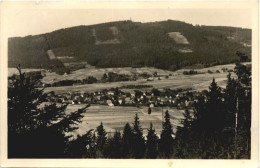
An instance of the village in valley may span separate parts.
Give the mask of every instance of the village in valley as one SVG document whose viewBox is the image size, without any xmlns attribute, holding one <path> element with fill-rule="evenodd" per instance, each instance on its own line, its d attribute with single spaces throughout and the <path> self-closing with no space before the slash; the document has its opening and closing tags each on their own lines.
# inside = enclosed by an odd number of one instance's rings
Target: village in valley
<svg viewBox="0 0 260 168">
<path fill-rule="evenodd" d="M 35 83 L 39 88 L 44 87 L 48 102 L 44 102 L 41 106 L 50 105 L 54 103 L 58 106 L 67 106 L 67 113 L 68 113 L 86 105 L 91 105 L 85 115 L 90 123 L 86 123 L 88 129 L 94 129 L 102 121 L 105 127 L 111 134 L 116 131 L 122 131 L 125 123 L 124 121 L 107 120 L 103 117 L 110 114 L 112 118 L 127 114 L 130 116 L 125 120 L 129 123 L 137 112 L 143 121 L 144 134 L 149 126 L 149 122 L 153 121 L 158 137 L 163 126 L 160 124 L 164 119 L 164 115 L 165 111 L 169 111 L 173 121 L 173 128 L 175 132 L 178 126 L 183 126 L 181 122 L 185 109 L 189 109 L 192 113 L 195 104 L 201 96 L 207 99 L 208 85 L 214 78 L 221 85 L 225 85 L 228 73 L 234 74 L 233 69 L 235 64 L 217 66 L 213 67 L 192 69 L 184 69 L 174 72 L 150 68 L 140 70 L 133 68 L 126 68 L 123 70 L 120 68 L 109 69 L 111 72 L 100 74 L 104 69 L 90 67 L 87 63 L 86 68 L 77 70 L 72 74 L 74 78 L 70 79 L 68 74 L 59 75 L 49 70 L 40 70 L 29 71 L 27 75 L 40 79 L 39 83 Z M 93 77 L 92 74 L 85 75 L 93 71 L 98 71 Z M 96 115 L 92 122 L 91 118 L 92 114 Z M 78 132 L 74 132 L 75 135 L 80 134 L 80 128 Z M 101 111 L 107 111 L 106 113 L 98 114 Z M 109 110 L 114 112 L 109 114 Z"/>
<path fill-rule="evenodd" d="M 9 158 L 91 158 L 166 159 L 170 158 L 179 159 L 235 159 L 240 158 L 247 159 L 251 157 L 251 125 L 252 33 L 252 29 L 239 27 L 198 25 L 170 19 L 145 23 L 131 20 L 125 20 L 63 28 L 52 32 L 22 37 L 9 37 L 8 42 L 8 146 Z"/>
<path fill-rule="evenodd" d="M 207 87 L 205 88 L 204 92 L 199 92 L 194 88 L 197 79 L 201 84 L 204 80 L 202 76 L 206 75 L 216 76 L 219 81 L 221 83 L 225 82 L 227 73 L 233 73 L 232 66 L 228 65 L 224 66 L 211 67 L 204 70 L 183 70 L 173 75 L 171 73 L 166 75 L 159 75 L 156 71 L 152 73 L 143 73 L 138 75 L 134 74 L 133 76 L 125 75 L 127 80 L 121 79 L 111 80 L 111 82 L 102 80 L 106 74 L 103 75 L 102 79 L 98 80 L 95 77 L 87 75 L 86 79 L 93 78 L 95 82 L 87 83 L 82 83 L 84 80 L 64 80 L 60 79 L 60 81 L 56 82 L 60 76 L 66 76 L 66 74 L 62 75 L 55 75 L 58 77 L 51 80 L 52 84 L 40 83 L 48 92 L 49 102 L 74 105 L 79 104 L 93 104 L 106 105 L 111 107 L 114 106 L 131 106 L 135 107 L 144 106 L 152 108 L 155 107 L 174 107 L 179 109 L 183 109 L 191 106 L 197 101 L 196 97 L 206 93 Z M 164 80 L 173 85 L 169 82 L 178 78 L 183 78 L 184 77 L 190 78 L 197 76 L 199 78 L 193 80 L 193 83 L 187 86 L 183 83 L 184 88 L 180 85 L 174 89 L 170 87 L 163 87 Z M 77 86 L 87 87 L 89 85 L 97 85 L 101 83 L 105 84 L 106 88 L 90 89 L 86 91 L 83 89 L 72 90 Z M 42 70 L 41 74 L 43 77 L 42 81 L 46 81 L 46 71 Z M 155 83 L 162 83 L 162 87 L 157 88 L 152 85 Z M 207 82 L 210 83 L 213 78 L 208 77 Z M 63 86 L 67 89 L 60 91 L 59 90 Z M 118 84 L 118 87 L 113 87 L 113 84 Z M 124 76 L 124 75 L 113 73 L 119 76 Z M 217 75 L 221 75 L 218 79 Z M 61 85 L 54 85 L 58 83 Z M 37 74 L 40 75 L 38 70 Z M 140 78 L 136 78 L 137 75 Z"/>
<path fill-rule="evenodd" d="M 167 74 L 160 71 L 153 71 L 149 73 L 143 72 L 140 74 L 129 75 L 113 73 L 113 78 L 119 77 L 115 79 L 109 78 L 111 73 L 101 75 L 101 79 L 96 76 L 88 76 L 80 80 L 67 80 L 67 74 L 61 75 L 56 75 L 58 78 L 50 78 L 54 72 L 49 72 L 46 70 L 31 72 L 28 74 L 37 74 L 42 81 L 48 81 L 53 82 L 48 84 L 42 82 L 38 83 L 39 87 L 45 87 L 48 102 L 44 102 L 41 106 L 48 105 L 55 103 L 59 106 L 68 105 L 67 112 L 75 110 L 88 104 L 91 105 L 85 115 L 88 121 L 82 130 L 87 129 L 94 129 L 101 122 L 103 122 L 105 129 L 111 134 L 116 131 L 122 131 L 125 123 L 124 120 L 130 122 L 135 114 L 138 113 L 143 123 L 144 133 L 146 133 L 150 122 L 152 121 L 159 136 L 162 127 L 161 123 L 164 119 L 164 114 L 166 110 L 169 111 L 173 121 L 172 123 L 175 132 L 178 126 L 182 126 L 181 121 L 183 118 L 184 110 L 189 109 L 192 113 L 194 105 L 198 100 L 198 97 L 204 96 L 206 100 L 207 90 L 197 91 L 194 87 L 195 79 L 193 79 L 191 85 L 180 85 L 175 88 L 164 87 L 163 82 L 179 81 L 178 78 L 198 78 L 199 83 L 205 83 L 202 78 L 205 74 L 214 76 L 221 75 L 221 77 L 215 79 L 221 83 L 225 83 L 227 73 L 233 73 L 230 65 L 223 66 L 210 67 L 210 69 L 182 70 L 180 72 Z M 124 116 L 125 116 L 127 112 L 128 117 L 122 121 L 110 120 L 106 120 L 106 118 Z M 105 88 L 92 89 L 91 85 L 103 85 L 104 83 Z M 85 89 L 72 90 L 78 87 L 86 88 L 90 85 L 90 89 L 84 90 Z M 153 86 L 154 83 L 161 83 L 163 87 L 156 88 L 158 85 Z M 213 78 L 208 77 L 206 84 L 210 83 Z M 81 83 L 87 79 L 95 79 L 90 82 Z M 66 89 L 60 91 L 57 89 L 65 87 Z M 74 132 L 75 135 L 80 134 L 80 128 L 78 132 Z M 92 121 L 91 116 L 96 114 L 96 116 Z M 100 111 L 106 111 L 105 113 L 99 114 Z M 113 114 L 108 112 L 112 110 Z M 65 80 L 61 77 L 64 76 Z M 115 85 L 119 87 L 114 87 Z"/>
</svg>

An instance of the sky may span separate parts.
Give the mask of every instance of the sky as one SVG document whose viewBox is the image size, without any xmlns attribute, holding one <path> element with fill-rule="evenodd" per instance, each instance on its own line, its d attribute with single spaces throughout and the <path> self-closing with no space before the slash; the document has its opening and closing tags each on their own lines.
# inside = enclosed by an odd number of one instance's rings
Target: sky
<svg viewBox="0 0 260 168">
<path fill-rule="evenodd" d="M 169 19 L 183 21 L 187 23 L 202 25 L 229 26 L 247 28 L 251 28 L 252 24 L 251 9 L 236 9 L 232 8 L 218 9 L 210 8 L 194 9 L 173 9 L 167 8 L 165 9 L 96 9 L 52 9 L 35 9 L 25 10 L 21 9 L 13 13 L 8 17 L 8 37 L 20 37 L 45 33 L 64 28 L 82 25 L 89 25 L 112 21 L 129 20 L 140 22 L 149 22 L 160 21 Z"/>
</svg>

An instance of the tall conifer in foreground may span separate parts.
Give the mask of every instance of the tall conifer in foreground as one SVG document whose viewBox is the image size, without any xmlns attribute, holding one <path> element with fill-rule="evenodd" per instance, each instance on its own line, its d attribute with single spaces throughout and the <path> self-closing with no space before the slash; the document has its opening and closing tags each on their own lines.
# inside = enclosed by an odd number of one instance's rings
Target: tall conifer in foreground
<svg viewBox="0 0 260 168">
<path fill-rule="evenodd" d="M 82 117 L 88 106 L 66 115 L 64 111 L 66 107 L 66 105 L 57 108 L 56 104 L 46 105 L 42 108 L 38 107 L 44 102 L 47 102 L 47 94 L 43 93 L 43 89 L 37 88 L 36 84 L 39 79 L 21 72 L 21 67 L 18 66 L 19 75 L 14 75 L 9 78 L 8 93 L 8 158 L 63 158 L 68 156 L 65 150 L 70 146 L 69 139 L 70 137 L 64 134 L 77 129 L 77 125 Z"/>
<path fill-rule="evenodd" d="M 165 113 L 164 119 L 165 119 L 163 123 L 163 129 L 161 133 L 160 146 L 160 152 L 162 156 L 162 157 L 169 158 L 170 158 L 173 152 L 173 136 L 173 131 L 172 126 L 170 122 L 170 116 L 167 109 L 167 111 Z"/>
<path fill-rule="evenodd" d="M 126 124 L 123 131 L 122 146 L 122 147 L 123 158 L 129 158 L 133 157 L 133 146 L 134 148 L 133 139 L 134 141 L 133 136 L 133 132 L 131 127 L 130 127 L 129 123 L 126 123 Z"/>
<path fill-rule="evenodd" d="M 113 136 L 114 137 L 109 138 L 108 141 L 108 142 L 105 148 L 105 152 L 104 152 L 105 157 L 110 158 L 114 158 L 116 159 L 124 157 L 122 155 L 122 139 L 121 135 L 119 131 L 116 131 Z"/>
<path fill-rule="evenodd" d="M 153 129 L 153 125 L 154 124 L 150 123 L 150 129 L 149 127 L 147 136 L 146 149 L 146 158 L 156 158 L 158 154 L 158 138 L 156 134 L 155 133 L 155 129 Z"/>
<path fill-rule="evenodd" d="M 134 141 L 133 139 L 134 144 L 133 149 L 134 158 L 142 158 L 144 157 L 145 147 L 145 143 L 142 130 L 139 119 L 137 112 L 134 118 L 133 129 L 133 135 Z"/>
<path fill-rule="evenodd" d="M 103 155 L 105 145 L 107 144 L 107 134 L 103 126 L 103 125 L 102 121 L 101 124 L 97 127 L 96 132 L 97 130 L 97 141 L 96 139 L 97 143 L 97 148 Z"/>
</svg>

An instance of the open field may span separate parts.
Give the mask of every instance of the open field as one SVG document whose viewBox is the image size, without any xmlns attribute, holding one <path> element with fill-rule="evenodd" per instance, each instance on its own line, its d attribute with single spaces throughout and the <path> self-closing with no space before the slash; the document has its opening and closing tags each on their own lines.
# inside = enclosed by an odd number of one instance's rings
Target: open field
<svg viewBox="0 0 260 168">
<path fill-rule="evenodd" d="M 72 131 L 72 135 L 82 134 L 91 129 L 95 129 L 102 122 L 105 128 L 108 133 L 112 133 L 116 131 L 123 131 L 123 128 L 127 122 L 132 126 L 134 119 L 135 114 L 137 113 L 140 119 L 141 124 L 145 135 L 147 134 L 147 130 L 150 126 L 150 122 L 152 122 L 156 132 L 159 136 L 162 128 L 162 108 L 158 107 L 152 108 L 152 112 L 149 116 L 147 113 L 147 107 L 138 108 L 136 107 L 131 107 L 119 106 L 111 107 L 100 105 L 91 105 L 84 114 L 83 122 L 79 124 L 79 129 L 73 132 Z M 174 131 L 176 131 L 176 127 L 180 125 L 180 122 L 183 117 L 183 111 L 175 108 L 170 108 L 164 107 L 163 112 L 168 110 L 171 118 L 171 122 L 173 126 Z M 68 105 L 66 112 L 68 113 L 76 110 L 85 106 L 86 105 L 80 104 L 82 105 Z"/>
<path fill-rule="evenodd" d="M 161 76 L 159 81 L 157 77 L 152 81 L 148 81 L 144 79 L 139 79 L 136 81 L 112 82 L 110 83 L 100 83 L 80 85 L 69 86 L 57 87 L 50 87 L 45 89 L 46 92 L 54 91 L 57 94 L 61 94 L 67 92 L 91 92 L 117 87 L 121 87 L 125 85 L 151 85 L 155 88 L 161 89 L 168 88 L 172 89 L 183 88 L 191 88 L 198 91 L 202 90 L 207 89 L 213 78 L 215 78 L 216 82 L 222 87 L 226 86 L 225 85 L 228 72 L 223 72 L 222 69 L 228 69 L 233 70 L 236 64 L 228 64 L 226 65 L 222 65 L 205 68 L 197 69 L 195 70 L 202 74 L 190 75 L 183 75 L 183 71 L 188 71 L 191 69 L 182 69 L 174 72 L 165 70 L 158 69 L 150 67 L 134 68 L 129 67 L 121 68 L 96 68 L 93 66 L 87 66 L 87 68 L 82 69 L 75 71 L 70 74 L 64 75 L 59 75 L 53 72 L 46 72 L 46 76 L 42 80 L 43 83 L 52 83 L 63 80 L 80 80 L 84 79 L 88 76 L 93 76 L 97 78 L 97 79 L 101 79 L 104 73 L 113 72 L 120 74 L 127 74 L 129 75 L 145 73 L 152 74 L 157 71 L 158 76 Z M 14 68 L 9 68 L 8 75 L 18 74 L 18 71 Z M 36 71 L 40 69 L 23 69 L 23 72 Z M 164 76 L 172 74 L 167 80 Z M 139 89 L 142 90 L 152 89 L 150 88 Z M 212 71 L 214 73 L 208 73 L 208 70 Z M 216 73 L 217 69 L 220 73 Z M 246 64 L 251 64 L 249 63 L 243 63 Z"/>
<path fill-rule="evenodd" d="M 100 79 L 103 74 L 109 72 L 114 72 L 124 74 L 141 73 L 146 72 L 152 74 L 155 72 L 160 76 L 161 80 L 155 77 L 153 81 L 148 81 L 144 79 L 139 79 L 136 81 L 114 82 L 108 83 L 101 83 L 80 85 L 57 87 L 50 87 L 45 89 L 46 92 L 53 91 L 58 94 L 61 94 L 69 91 L 72 92 L 92 92 L 104 89 L 107 89 L 115 87 L 121 87 L 125 85 L 151 85 L 155 88 L 161 89 L 168 88 L 172 89 L 185 88 L 191 88 L 194 90 L 201 90 L 208 89 L 209 85 L 214 77 L 216 81 L 221 87 L 225 87 L 228 72 L 223 72 L 222 69 L 225 68 L 233 70 L 236 64 L 229 64 L 227 65 L 222 65 L 205 68 L 195 70 L 202 74 L 190 75 L 183 75 L 183 71 L 188 71 L 191 69 L 182 69 L 174 72 L 152 68 L 145 67 L 143 68 L 132 68 L 128 67 L 124 68 L 102 68 L 98 69 L 90 68 L 83 69 L 76 71 L 71 74 L 67 75 L 58 75 L 54 73 L 50 73 L 53 75 L 48 75 L 42 80 L 45 82 L 51 82 L 51 80 L 55 80 L 55 81 L 67 79 L 82 79 L 88 75 L 92 75 L 99 79 Z M 167 80 L 162 76 L 173 74 Z M 208 73 L 208 70 L 212 71 L 214 73 Z M 218 69 L 220 73 L 215 73 Z M 144 89 L 147 90 L 147 88 Z"/>
<path fill-rule="evenodd" d="M 122 74 L 131 75 L 145 73 L 152 74 L 155 72 L 156 72 L 161 75 L 170 75 L 168 74 L 173 73 L 172 71 L 162 70 L 154 68 L 147 67 L 139 68 L 123 67 L 125 68 L 96 68 L 92 66 L 88 65 L 87 66 L 89 67 L 82 69 L 81 69 L 74 71 L 70 74 L 64 75 L 59 75 L 53 72 L 51 73 L 47 72 L 46 75 L 47 76 L 43 78 L 42 82 L 45 83 L 51 83 L 67 79 L 70 80 L 80 80 L 84 79 L 89 76 L 93 76 L 97 78 L 97 79 L 101 79 L 104 73 L 113 72 L 118 74 Z"/>
<path fill-rule="evenodd" d="M 160 89 L 160 90 L 166 88 L 174 89 L 183 88 L 191 88 L 194 90 L 202 90 L 207 89 L 213 78 L 217 81 L 220 86 L 224 87 L 226 82 L 226 75 L 228 74 L 222 75 L 224 74 L 211 74 L 206 76 L 205 74 L 198 74 L 200 75 L 186 76 L 177 76 L 169 77 L 169 79 L 156 80 L 152 81 L 141 80 L 133 81 L 120 82 L 102 83 L 91 84 L 79 85 L 70 86 L 54 87 L 49 87 L 45 89 L 45 93 L 46 92 L 54 91 L 57 94 L 62 94 L 68 92 L 82 92 L 80 93 L 89 92 L 93 92 L 98 91 L 104 89 L 108 89 L 117 87 L 121 87 L 125 85 L 151 85 L 155 88 Z M 144 88 L 146 89 L 138 89 L 141 90 L 148 90 L 148 88 Z"/>
</svg>

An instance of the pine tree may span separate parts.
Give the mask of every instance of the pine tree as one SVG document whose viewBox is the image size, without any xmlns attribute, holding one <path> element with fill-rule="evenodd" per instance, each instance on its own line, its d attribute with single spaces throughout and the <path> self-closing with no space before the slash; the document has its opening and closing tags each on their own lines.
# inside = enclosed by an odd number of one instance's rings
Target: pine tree
<svg viewBox="0 0 260 168">
<path fill-rule="evenodd" d="M 164 157 L 168 158 L 171 157 L 171 156 L 173 152 L 173 140 L 174 142 L 172 135 L 174 134 L 173 131 L 172 126 L 170 122 L 170 116 L 168 112 L 168 109 L 165 113 L 165 121 L 163 123 L 163 129 L 161 133 L 160 144 L 160 151 L 163 156 Z"/>
<path fill-rule="evenodd" d="M 156 158 L 158 154 L 158 138 L 156 134 L 155 133 L 155 129 L 154 131 L 153 126 L 151 122 L 150 124 L 150 129 L 149 127 L 147 136 L 146 149 L 146 157 L 149 158 Z"/>
<path fill-rule="evenodd" d="M 70 141 L 68 146 L 66 149 L 66 153 L 68 158 L 95 158 L 96 156 L 96 151 L 94 137 L 93 137 L 94 135 L 93 130 L 88 130 L 86 134 L 79 136 L 79 135 L 74 139 Z"/>
<path fill-rule="evenodd" d="M 199 126 L 200 130 L 195 131 L 199 134 L 196 136 L 200 136 L 201 140 L 199 140 L 199 142 L 202 147 L 202 158 L 213 158 L 220 157 L 221 154 L 225 155 L 222 150 L 223 144 L 225 144 L 228 134 L 224 136 L 223 131 L 226 126 L 227 126 L 226 117 L 226 111 L 224 107 L 224 105 L 222 101 L 223 97 L 223 95 L 220 88 L 215 81 L 214 77 L 213 80 L 209 87 L 209 91 L 207 96 L 207 100 L 208 100 L 205 104 L 204 114 L 202 120 L 196 122 Z"/>
<path fill-rule="evenodd" d="M 9 131 L 15 132 L 19 133 L 19 134 L 32 129 L 36 126 L 40 125 L 42 121 L 35 121 L 34 116 L 41 114 L 45 115 L 44 114 L 44 111 L 36 107 L 46 100 L 46 94 L 44 95 L 42 89 L 37 89 L 30 77 L 25 76 L 25 73 L 22 73 L 20 67 L 19 67 L 17 68 L 20 74 L 19 76 L 15 75 L 9 78 L 8 95 L 8 121 Z M 50 117 L 47 121 L 49 121 L 53 116 L 47 116 Z M 58 114 L 52 113 L 56 116 Z"/>
<path fill-rule="evenodd" d="M 206 97 L 200 96 L 198 101 L 195 105 L 194 112 L 194 116 L 190 121 L 190 116 L 186 110 L 185 112 L 185 118 L 182 122 L 184 127 L 178 127 L 176 133 L 175 144 L 176 150 L 174 154 L 176 158 L 250 158 L 250 152 L 251 148 L 250 144 L 251 136 L 250 132 L 251 116 L 251 87 L 246 85 L 246 78 L 250 79 L 249 72 L 246 68 L 240 65 L 234 69 L 236 69 L 238 77 L 237 79 L 231 78 L 230 73 L 227 77 L 227 86 L 223 93 L 221 92 L 221 88 L 217 86 L 215 80 L 213 79 Z M 235 124 L 235 114 L 237 114 L 237 124 Z M 224 98 L 225 101 L 221 100 Z"/>
<path fill-rule="evenodd" d="M 198 101 L 195 103 L 194 108 L 194 117 L 195 121 L 201 121 L 203 119 L 206 112 L 206 100 L 205 96 L 201 95 L 200 94 L 197 98 Z M 198 129 L 200 129 L 199 127 Z"/>
<path fill-rule="evenodd" d="M 139 119 L 138 114 L 136 113 L 134 118 L 133 129 L 133 133 L 138 135 L 141 136 L 143 135 L 142 130 Z"/>
<path fill-rule="evenodd" d="M 226 107 L 226 109 L 227 107 L 229 111 L 230 109 L 230 112 L 234 113 L 236 109 L 237 95 L 237 83 L 235 79 L 233 78 L 231 78 L 231 74 L 229 73 L 227 76 L 227 83 L 225 91 L 224 89 L 225 94 L 224 96 Z"/>
<path fill-rule="evenodd" d="M 36 89 L 35 81 L 30 76 L 26 76 L 26 74 L 21 72 L 20 66 L 17 68 L 20 76 L 14 75 L 9 78 L 8 95 L 8 152 L 9 158 L 24 157 L 44 157 L 44 155 L 58 155 L 63 156 L 64 149 L 60 152 L 60 146 L 65 146 L 65 142 L 55 143 L 58 139 L 58 133 L 54 130 L 49 129 L 46 125 L 51 123 L 54 120 L 63 115 L 62 113 L 65 107 L 58 109 L 56 105 L 47 106 L 43 109 L 39 109 L 38 107 L 42 102 L 46 101 L 46 94 L 43 94 L 43 89 Z M 50 143 L 47 147 L 48 140 L 47 142 L 42 142 L 43 139 L 48 137 L 50 140 L 55 134 L 56 132 L 56 137 L 52 139 L 54 143 Z M 40 134 L 43 137 L 39 138 Z M 49 113 L 50 110 L 53 113 Z"/>
<path fill-rule="evenodd" d="M 129 158 L 133 157 L 133 133 L 132 129 L 129 124 L 130 123 L 126 123 L 126 124 L 123 131 L 123 152 L 122 150 L 123 154 L 123 158 Z"/>
<path fill-rule="evenodd" d="M 193 134 L 194 130 L 192 130 L 194 126 L 193 119 L 193 118 L 190 113 L 190 112 L 186 107 L 184 114 L 184 118 L 181 122 L 183 125 L 183 127 L 177 127 L 177 130 L 175 140 L 174 139 L 175 145 L 174 143 L 175 151 L 174 156 L 178 158 L 194 158 L 194 154 L 197 153 L 196 148 L 198 148 L 197 144 L 197 140 L 195 136 L 197 134 Z"/>
<path fill-rule="evenodd" d="M 236 121 L 237 103 L 238 95 L 237 93 L 238 85 L 237 81 L 233 78 L 231 78 L 231 74 L 229 73 L 227 76 L 227 83 L 226 88 L 224 91 L 224 96 L 225 102 L 224 100 L 225 110 L 225 118 L 226 126 L 223 133 L 227 135 L 226 136 L 225 148 L 227 148 L 228 153 L 227 153 L 229 157 L 232 157 L 235 146 L 234 141 L 235 143 L 235 137 Z"/>
<path fill-rule="evenodd" d="M 195 118 L 193 124 L 192 133 L 194 137 L 194 141 L 198 141 L 196 142 L 201 145 L 196 148 L 202 149 L 198 152 L 201 158 L 223 158 L 227 157 L 228 153 L 226 149 L 230 146 L 230 142 L 232 141 L 233 133 L 228 128 L 227 130 L 229 124 L 228 120 L 230 120 L 228 110 L 226 109 L 222 100 L 226 96 L 222 94 L 221 89 L 217 84 L 213 78 L 213 80 L 209 87 L 209 91 L 206 97 L 207 101 L 203 104 L 204 108 L 197 109 L 195 113 L 199 114 L 200 118 Z"/>
<path fill-rule="evenodd" d="M 97 129 L 97 149 L 103 153 L 104 148 L 107 142 L 107 138 L 106 136 L 107 134 L 103 126 L 103 125 L 102 121 L 101 124 L 97 127 L 96 131 Z"/>
<path fill-rule="evenodd" d="M 238 78 L 238 81 L 242 84 L 248 86 L 252 85 L 251 84 L 251 69 L 244 65 L 240 64 L 236 64 L 234 71 L 236 74 Z"/>
<path fill-rule="evenodd" d="M 76 129 L 77 129 L 77 123 L 81 122 L 82 114 L 86 111 L 86 107 L 66 115 L 64 111 L 66 106 L 57 107 L 56 104 L 47 105 L 42 108 L 38 108 L 43 102 L 47 102 L 47 94 L 43 93 L 43 89 L 39 89 L 35 84 L 38 79 L 22 73 L 19 65 L 18 69 L 19 75 L 15 75 L 9 78 L 8 95 L 8 158 L 58 158 L 67 157 L 65 152 L 70 138 L 64 134 Z"/>
<path fill-rule="evenodd" d="M 107 80 L 108 77 L 106 73 L 104 73 L 102 77 L 102 80 L 105 80 L 103 81 Z"/>
<path fill-rule="evenodd" d="M 108 143 L 105 148 L 105 157 L 110 158 L 122 158 L 122 138 L 120 132 L 116 131 L 113 136 L 113 137 L 108 139 Z"/>
<path fill-rule="evenodd" d="M 208 102 L 212 104 L 216 104 L 221 102 L 221 97 L 222 99 L 221 94 L 221 89 L 217 84 L 215 81 L 215 78 L 213 78 L 212 82 L 209 87 L 209 90 L 207 98 L 208 98 Z"/>
<path fill-rule="evenodd" d="M 134 118 L 133 129 L 134 146 L 133 151 L 134 156 L 133 154 L 134 159 L 135 158 L 142 158 L 144 157 L 145 147 L 145 143 L 142 130 L 140 123 L 139 118 L 137 114 L 137 112 Z"/>
<path fill-rule="evenodd" d="M 190 112 L 188 109 L 189 108 L 186 108 L 184 114 L 184 119 L 180 122 L 182 123 L 184 128 L 188 130 L 191 129 L 192 119 Z"/>
<path fill-rule="evenodd" d="M 250 140 L 251 142 L 251 130 L 250 132 L 251 124 L 251 104 L 252 100 L 251 93 L 251 68 L 241 64 L 237 64 L 235 68 L 235 72 L 237 76 L 237 103 L 236 110 L 237 118 L 235 142 L 235 157 L 238 158 L 250 158 L 251 145 Z"/>
<path fill-rule="evenodd" d="M 225 127 L 226 126 L 225 117 L 225 112 L 223 106 L 222 100 L 223 96 L 222 97 L 221 89 L 217 84 L 215 81 L 214 77 L 213 80 L 209 87 L 209 91 L 207 96 L 206 111 L 203 122 L 205 125 L 203 126 L 207 127 L 209 132 L 215 131 L 219 131 Z"/>
</svg>

